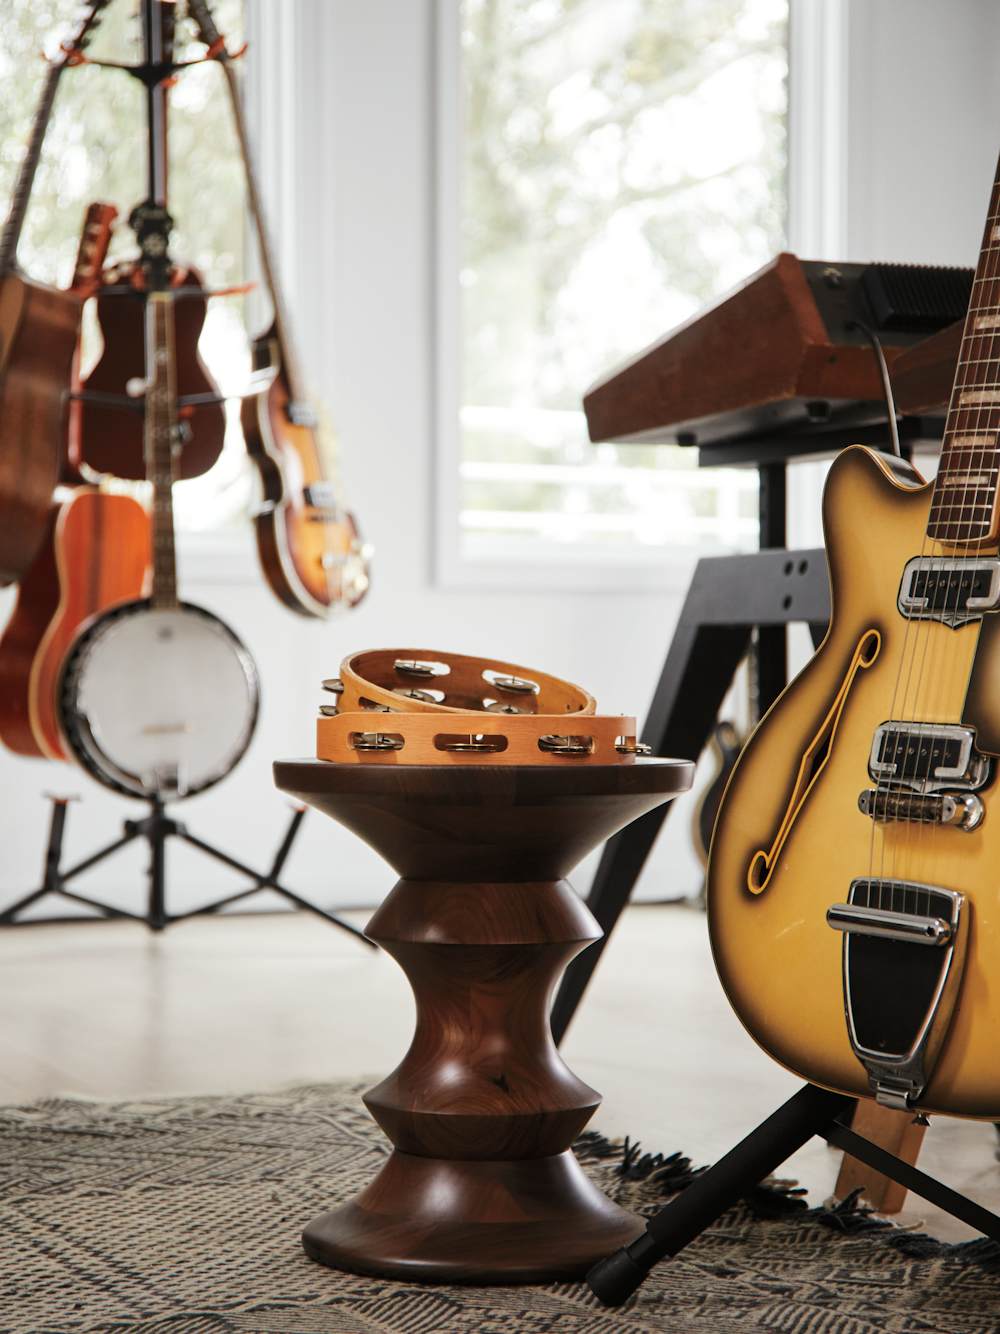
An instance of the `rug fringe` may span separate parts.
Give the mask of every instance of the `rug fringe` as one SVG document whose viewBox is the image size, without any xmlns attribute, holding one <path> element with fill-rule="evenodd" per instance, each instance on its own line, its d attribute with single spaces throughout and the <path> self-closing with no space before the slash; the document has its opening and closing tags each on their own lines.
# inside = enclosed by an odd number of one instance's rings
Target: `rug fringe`
<svg viewBox="0 0 1000 1334">
<path fill-rule="evenodd" d="M 848 1236 L 871 1235 L 909 1259 L 946 1259 L 1000 1273 L 1000 1244 L 984 1237 L 960 1243 L 943 1242 L 926 1233 L 907 1230 L 879 1214 L 862 1200 L 863 1188 L 857 1188 L 842 1200 L 810 1208 L 805 1198 L 807 1191 L 796 1180 L 772 1177 L 756 1185 L 740 1202 L 758 1220 L 788 1219 L 794 1215 L 800 1222 L 813 1222 Z M 615 1173 L 622 1181 L 644 1182 L 655 1197 L 641 1213 L 650 1215 L 708 1170 L 706 1166 L 694 1166 L 690 1158 L 679 1152 L 668 1155 L 643 1153 L 640 1141 L 627 1136 L 622 1140 L 612 1140 L 593 1130 L 580 1135 L 573 1148 L 582 1162 L 621 1157 Z"/>
</svg>

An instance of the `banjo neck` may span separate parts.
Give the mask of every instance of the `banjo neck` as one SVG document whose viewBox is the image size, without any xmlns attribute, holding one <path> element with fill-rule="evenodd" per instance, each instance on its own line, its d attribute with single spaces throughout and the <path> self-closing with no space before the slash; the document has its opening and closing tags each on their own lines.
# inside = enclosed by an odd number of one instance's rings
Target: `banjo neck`
<svg viewBox="0 0 1000 1334">
<path fill-rule="evenodd" d="M 147 294 L 146 323 L 147 374 L 144 445 L 147 477 L 152 484 L 152 575 L 151 604 L 157 608 L 176 607 L 178 602 L 172 490 L 175 479 L 179 438 L 176 411 L 176 380 L 174 350 L 174 312 L 172 295 L 165 291 L 152 291 Z"/>
</svg>

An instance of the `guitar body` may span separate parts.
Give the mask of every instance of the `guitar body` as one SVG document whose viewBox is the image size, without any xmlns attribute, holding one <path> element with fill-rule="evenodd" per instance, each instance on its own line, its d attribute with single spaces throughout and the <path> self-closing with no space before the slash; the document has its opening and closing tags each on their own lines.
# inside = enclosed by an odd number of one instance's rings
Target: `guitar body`
<svg viewBox="0 0 1000 1334">
<path fill-rule="evenodd" d="M 948 550 L 925 536 L 933 489 L 905 464 L 857 446 L 842 453 L 831 468 L 823 501 L 833 612 L 829 633 L 811 661 L 779 698 L 750 738 L 735 767 L 720 810 L 709 861 L 708 904 L 713 953 L 726 992 L 751 1036 L 780 1063 L 814 1083 L 853 1095 L 872 1095 L 867 1073 L 849 1040 L 842 970 L 844 936 L 825 921 L 828 907 L 845 902 L 853 879 L 874 875 L 947 888 L 965 895 L 966 946 L 953 1011 L 919 1105 L 924 1110 L 995 1120 L 1000 1111 L 1000 1000 L 995 983 L 1000 952 L 1000 803 L 995 783 L 979 792 L 987 811 L 980 827 L 968 831 L 934 824 L 877 822 L 859 810 L 859 795 L 873 783 L 867 768 L 876 728 L 893 717 L 975 726 L 981 736 L 998 730 L 1000 691 L 981 693 L 971 719 L 970 676 L 988 617 L 953 628 L 939 621 L 907 620 L 896 607 L 902 570 L 921 550 L 937 555 Z M 1000 660 L 993 653 L 986 664 L 995 680 Z"/>
<path fill-rule="evenodd" d="M 338 606 L 355 606 L 367 590 L 368 578 L 354 515 L 329 504 L 319 447 L 313 426 L 294 422 L 290 409 L 292 398 L 286 378 L 280 370 L 265 388 L 244 400 L 241 421 L 248 452 L 258 468 L 265 500 L 255 519 L 258 552 L 264 574 L 273 592 L 287 607 L 306 615 L 326 617 Z M 262 340 L 265 360 L 279 360 L 271 335 Z"/>
<path fill-rule="evenodd" d="M 59 476 L 65 445 L 66 403 L 83 304 L 77 294 L 37 284 L 12 271 L 0 278 L 0 585 L 20 580 L 36 556 L 46 534 L 53 492 Z"/>
<path fill-rule="evenodd" d="M 141 286 L 141 276 L 135 265 L 125 264 L 109 271 L 107 286 L 114 289 L 97 293 L 97 314 L 104 342 L 103 354 L 83 383 L 84 391 L 126 397 L 128 383 L 145 379 L 144 325 L 145 321 L 145 296 Z M 78 458 L 96 472 L 133 480 L 145 479 L 142 399 L 135 400 L 135 409 L 83 399 L 74 423 L 74 447 Z M 206 298 L 197 294 L 176 299 L 177 387 L 178 395 L 218 395 L 218 390 L 197 350 L 207 311 Z M 224 445 L 225 417 L 222 402 L 208 402 L 181 410 L 187 433 L 180 449 L 178 479 L 199 477 L 216 463 Z M 201 287 L 201 279 L 194 270 L 176 270 L 171 278 L 173 286 Z"/>
<path fill-rule="evenodd" d="M 93 617 L 122 602 L 140 597 L 150 560 L 150 523 L 145 509 L 133 498 L 86 489 L 50 510 L 44 544 L 21 583 L 15 609 L 0 641 L 0 739 L 7 748 L 22 755 L 60 759 L 66 756 L 58 723 L 56 692 L 61 667 L 77 634 Z"/>
</svg>

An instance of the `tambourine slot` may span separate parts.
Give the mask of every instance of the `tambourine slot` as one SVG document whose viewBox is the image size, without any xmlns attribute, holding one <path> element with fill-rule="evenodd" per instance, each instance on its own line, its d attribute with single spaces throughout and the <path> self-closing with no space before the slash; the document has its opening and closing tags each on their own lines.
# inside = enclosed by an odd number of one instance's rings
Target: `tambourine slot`
<svg viewBox="0 0 1000 1334">
<path fill-rule="evenodd" d="M 505 735 L 477 733 L 443 733 L 434 735 L 434 746 L 437 750 L 455 753 L 500 753 L 508 748 L 508 739 Z"/>
<path fill-rule="evenodd" d="M 367 711 L 386 712 L 393 712 L 392 707 L 362 696 L 359 701 L 361 708 Z"/>
<path fill-rule="evenodd" d="M 398 733 L 370 732 L 351 732 L 348 738 L 348 743 L 356 751 L 398 751 L 404 749 L 405 743 L 403 736 Z"/>
<path fill-rule="evenodd" d="M 547 753 L 565 756 L 579 756 L 593 753 L 595 743 L 593 736 L 581 735 L 545 734 L 538 738 L 537 744 L 539 749 Z"/>
<path fill-rule="evenodd" d="M 627 755 L 649 756 L 652 752 L 652 747 L 645 743 L 638 741 L 634 735 L 623 735 L 615 738 L 614 747 L 617 753 Z"/>
</svg>

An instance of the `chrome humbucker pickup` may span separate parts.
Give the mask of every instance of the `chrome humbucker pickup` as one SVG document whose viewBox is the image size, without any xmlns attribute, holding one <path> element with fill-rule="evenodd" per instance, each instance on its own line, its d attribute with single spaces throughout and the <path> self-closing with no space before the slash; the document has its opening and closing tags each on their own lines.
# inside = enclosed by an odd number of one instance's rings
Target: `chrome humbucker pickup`
<svg viewBox="0 0 1000 1334">
<path fill-rule="evenodd" d="M 970 909 L 963 894 L 930 884 L 866 876 L 851 882 L 847 903 L 834 904 L 827 910 L 827 924 L 843 935 L 842 967 L 846 1021 L 851 1048 L 866 1070 L 875 1100 L 892 1108 L 909 1109 L 917 1105 L 932 1074 L 951 1021 L 965 957 Z"/>
<path fill-rule="evenodd" d="M 922 556 L 912 558 L 904 568 L 897 601 L 899 611 L 905 618 L 935 620 L 954 628 L 980 618 L 982 614 L 1000 607 L 1000 557 L 949 557 Z"/>
<path fill-rule="evenodd" d="M 985 786 L 990 774 L 990 759 L 975 750 L 975 730 L 961 725 L 903 721 L 887 721 L 876 729 L 869 758 L 869 774 L 876 784 L 888 783 L 899 784 L 920 792 L 954 789 L 974 790 Z"/>
</svg>

